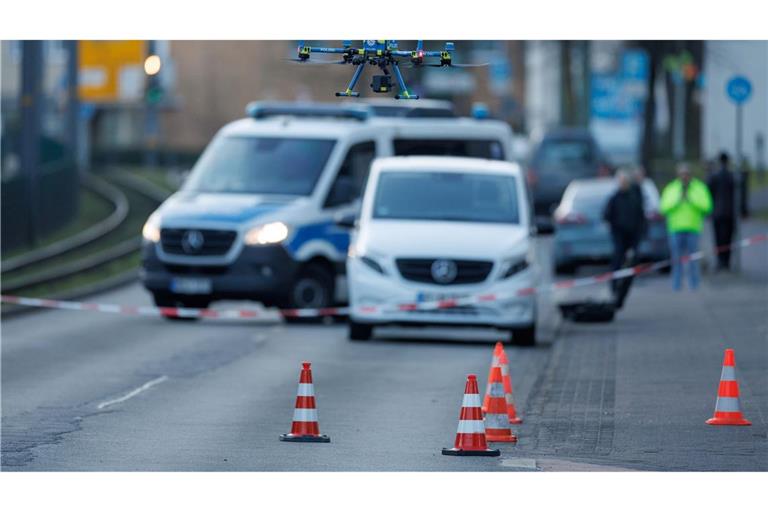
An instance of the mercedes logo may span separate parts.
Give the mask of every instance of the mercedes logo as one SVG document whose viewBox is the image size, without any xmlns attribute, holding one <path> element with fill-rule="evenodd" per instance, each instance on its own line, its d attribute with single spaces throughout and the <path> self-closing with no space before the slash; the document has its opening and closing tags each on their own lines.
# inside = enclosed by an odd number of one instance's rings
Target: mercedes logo
<svg viewBox="0 0 768 512">
<path fill-rule="evenodd" d="M 447 284 L 453 282 L 457 275 L 458 270 L 456 263 L 450 260 L 438 259 L 433 262 L 431 266 L 431 275 L 435 282 L 443 284 Z"/>
<path fill-rule="evenodd" d="M 189 253 L 195 253 L 199 252 L 202 248 L 204 243 L 204 236 L 200 231 L 196 230 L 189 230 L 184 233 L 181 242 L 184 252 Z"/>
</svg>

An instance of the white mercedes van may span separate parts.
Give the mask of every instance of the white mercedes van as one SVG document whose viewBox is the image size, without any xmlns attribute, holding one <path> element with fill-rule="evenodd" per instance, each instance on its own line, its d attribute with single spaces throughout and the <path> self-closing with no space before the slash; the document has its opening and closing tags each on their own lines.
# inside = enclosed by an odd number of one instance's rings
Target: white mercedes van
<svg viewBox="0 0 768 512">
<path fill-rule="evenodd" d="M 513 343 L 527 345 L 535 344 L 536 318 L 536 293 L 514 294 L 518 290 L 535 288 L 537 273 L 534 268 L 529 201 L 521 171 L 517 164 L 484 159 L 449 157 L 394 157 L 374 160 L 362 205 L 362 209 L 349 250 L 347 269 L 350 298 L 350 339 L 369 340 L 375 327 L 385 325 L 423 325 L 482 326 L 508 330 Z M 402 308 L 397 305 L 465 298 L 475 296 L 496 296 L 498 300 L 441 309 Z"/>
</svg>

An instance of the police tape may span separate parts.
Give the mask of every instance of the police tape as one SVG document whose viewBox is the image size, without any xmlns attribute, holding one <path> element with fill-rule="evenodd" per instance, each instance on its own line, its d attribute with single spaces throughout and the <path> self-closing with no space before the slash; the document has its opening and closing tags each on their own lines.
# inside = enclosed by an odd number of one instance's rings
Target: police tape
<svg viewBox="0 0 768 512">
<path fill-rule="evenodd" d="M 448 309 L 531 296 L 540 293 L 545 293 L 593 285 L 640 275 L 661 270 L 672 265 L 672 259 L 650 263 L 644 263 L 596 275 L 554 282 L 541 287 L 526 287 L 507 293 L 484 294 L 422 302 L 359 306 L 356 310 L 364 314 Z M 222 310 L 175 307 L 162 307 L 108 304 L 25 297 L 6 295 L 0 295 L 0 302 L 24 306 L 79 311 L 91 311 L 123 315 L 180 318 L 235 319 L 252 319 L 265 317 L 275 310 L 249 308 Z M 310 318 L 345 315 L 350 313 L 351 307 L 330 307 L 328 308 L 282 309 L 276 311 L 284 318 Z M 732 244 L 716 247 L 713 252 L 717 253 L 740 247 L 749 247 L 768 240 L 768 233 L 762 233 L 741 240 Z M 699 260 L 706 256 L 703 250 L 679 258 L 682 263 Z"/>
</svg>

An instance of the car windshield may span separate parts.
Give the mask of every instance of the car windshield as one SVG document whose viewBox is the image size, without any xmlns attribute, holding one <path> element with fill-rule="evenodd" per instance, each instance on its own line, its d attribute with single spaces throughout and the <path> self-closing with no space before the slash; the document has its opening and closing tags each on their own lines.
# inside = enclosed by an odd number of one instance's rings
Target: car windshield
<svg viewBox="0 0 768 512">
<path fill-rule="evenodd" d="M 611 196 L 617 189 L 617 184 L 612 180 L 606 183 L 591 185 L 577 186 L 568 194 L 572 209 L 587 216 L 596 218 L 601 216 L 607 202 Z M 643 193 L 644 209 L 649 212 L 658 209 L 658 193 L 650 180 L 646 179 L 643 183 L 641 189 Z"/>
<path fill-rule="evenodd" d="M 519 223 L 519 207 L 517 197 L 517 185 L 514 177 L 501 175 L 452 172 L 397 172 L 393 171 L 380 174 L 373 210 L 373 217 L 379 219 L 395 219 L 502 223 Z"/>
<path fill-rule="evenodd" d="M 186 185 L 185 190 L 208 192 L 300 195 L 306 196 L 311 194 L 335 144 L 335 140 L 323 139 L 231 136 L 217 139 L 204 153 L 196 165 Z"/>
<path fill-rule="evenodd" d="M 591 217 L 600 217 L 611 194 L 615 191 L 616 187 L 612 184 L 608 186 L 592 187 L 585 187 L 577 188 L 572 200 L 572 206 L 575 211 Z"/>
<path fill-rule="evenodd" d="M 540 148 L 536 157 L 535 165 L 543 170 L 563 170 L 575 168 L 582 169 L 596 165 L 596 156 L 592 144 L 586 139 L 555 139 L 545 141 Z"/>
<path fill-rule="evenodd" d="M 447 139 L 394 139 L 394 156 L 453 156 L 501 160 L 505 158 L 501 143 L 496 140 Z"/>
</svg>

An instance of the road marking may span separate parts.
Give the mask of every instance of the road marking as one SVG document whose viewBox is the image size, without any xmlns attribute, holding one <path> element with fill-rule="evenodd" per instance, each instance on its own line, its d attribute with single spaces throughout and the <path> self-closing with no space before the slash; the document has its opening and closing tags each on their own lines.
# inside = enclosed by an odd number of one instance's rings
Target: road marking
<svg viewBox="0 0 768 512">
<path fill-rule="evenodd" d="M 121 397 L 98 404 L 97 409 L 101 410 L 102 409 L 130 399 L 154 386 L 168 380 L 167 376 L 164 375 L 160 377 L 147 382 L 141 386 L 135 389 Z"/>
<path fill-rule="evenodd" d="M 501 466 L 505 467 L 521 469 L 531 470 L 535 471 L 539 469 L 536 464 L 536 459 L 516 458 L 510 458 L 508 459 L 502 459 L 500 462 Z"/>
</svg>

